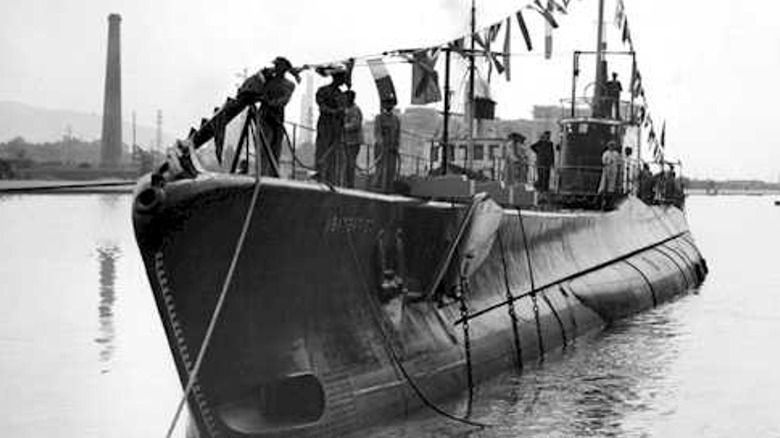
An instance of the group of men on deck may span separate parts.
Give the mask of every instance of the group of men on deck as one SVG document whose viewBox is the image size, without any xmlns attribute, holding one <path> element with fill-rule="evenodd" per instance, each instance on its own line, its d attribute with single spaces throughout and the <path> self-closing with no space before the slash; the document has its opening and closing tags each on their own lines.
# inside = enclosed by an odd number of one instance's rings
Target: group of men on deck
<svg viewBox="0 0 780 438">
<path fill-rule="evenodd" d="M 533 183 L 537 191 L 548 191 L 550 187 L 550 176 L 554 161 L 554 149 L 550 131 L 544 131 L 537 142 L 529 146 L 525 145 L 526 137 L 522 134 L 514 132 L 508 135 L 509 141 L 504 155 L 505 161 L 504 181 L 510 185 L 514 183 L 529 184 Z"/>
<path fill-rule="evenodd" d="M 363 118 L 361 110 L 355 103 L 356 94 L 352 89 L 342 90 L 350 82 L 345 70 L 338 70 L 331 74 L 332 82 L 319 88 L 316 94 L 316 102 L 319 107 L 320 115 L 317 124 L 317 130 L 315 160 L 317 173 L 315 178 L 328 183 L 348 187 L 354 187 L 357 167 L 357 158 L 364 141 L 362 126 Z M 374 126 L 375 152 L 377 166 L 372 185 L 374 189 L 386 192 L 391 191 L 399 165 L 400 121 L 397 115 L 393 111 L 397 103 L 395 99 L 382 99 L 380 113 L 376 118 Z"/>
<path fill-rule="evenodd" d="M 364 142 L 362 112 L 355 102 L 355 93 L 352 89 L 348 72 L 342 68 L 329 71 L 331 82 L 319 88 L 316 93 L 316 102 L 319 108 L 317 125 L 314 179 L 333 185 L 354 187 L 358 155 Z M 253 81 L 248 80 L 239 90 L 238 99 L 263 102 L 258 111 L 258 119 L 265 143 L 260 150 L 261 172 L 266 175 L 279 176 L 279 160 L 283 140 L 286 134 L 284 124 L 284 110 L 295 89 L 295 84 L 285 77 L 290 72 L 298 81 L 297 71 L 286 58 L 278 57 L 273 62 L 273 67 L 261 71 Z M 555 159 L 555 148 L 550 138 L 551 132 L 546 130 L 534 144 L 526 147 L 524 135 L 512 132 L 504 155 L 506 159 L 504 176 L 506 183 L 533 183 L 536 191 L 545 192 L 550 189 L 550 178 Z M 397 104 L 396 98 L 381 98 L 380 111 L 374 123 L 375 148 L 374 153 L 376 167 L 371 185 L 377 191 L 392 192 L 399 165 L 400 121 L 394 110 Z M 603 171 L 598 192 L 606 195 L 623 192 L 628 181 L 633 180 L 624 169 L 624 160 L 615 143 L 611 141 L 602 157 Z M 613 79 L 607 83 L 610 115 L 619 118 L 619 99 L 621 87 L 614 72 Z"/>
<path fill-rule="evenodd" d="M 607 208 L 623 195 L 632 194 L 648 204 L 653 204 L 665 202 L 680 203 L 684 198 L 684 192 L 681 179 L 675 173 L 674 166 L 670 163 L 663 162 L 659 163 L 661 167 L 659 172 L 653 174 L 648 163 L 641 162 L 632 158 L 633 152 L 632 147 L 625 147 L 622 153 L 620 147 L 616 141 L 610 140 L 602 155 L 602 171 L 598 190 L 603 208 Z"/>
<path fill-rule="evenodd" d="M 364 143 L 362 111 L 355 103 L 355 93 L 350 86 L 350 77 L 346 70 L 337 68 L 323 73 L 331 75 L 331 82 L 319 88 L 316 93 L 316 102 L 319 108 L 315 152 L 315 179 L 334 185 L 354 187 L 358 153 Z M 286 134 L 284 124 L 284 108 L 289 102 L 295 89 L 295 83 L 286 78 L 286 74 L 290 73 L 299 81 L 298 72 L 286 58 L 278 57 L 273 60 L 273 67 L 264 69 L 248 79 L 239 90 L 238 101 L 245 100 L 247 104 L 262 102 L 258 111 L 258 120 L 264 143 L 260 149 L 261 173 L 265 175 L 279 176 L 279 161 L 283 140 Z M 380 114 L 375 118 L 376 170 L 372 184 L 374 189 L 387 192 L 391 191 L 399 165 L 400 120 L 393 110 L 398 102 L 394 99 L 382 99 Z"/>
</svg>

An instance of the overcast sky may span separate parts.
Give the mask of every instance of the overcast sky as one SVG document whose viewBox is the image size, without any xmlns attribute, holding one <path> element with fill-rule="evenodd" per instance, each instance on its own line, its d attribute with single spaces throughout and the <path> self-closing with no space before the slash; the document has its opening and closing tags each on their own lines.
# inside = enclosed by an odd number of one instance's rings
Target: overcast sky
<svg viewBox="0 0 780 438">
<path fill-rule="evenodd" d="M 189 127 L 234 92 L 238 73 L 263 67 L 277 54 L 284 54 L 296 64 L 313 63 L 381 52 L 389 49 L 440 44 L 466 33 L 469 0 L 285 0 L 222 0 L 218 1 L 170 0 L 3 0 L 0 29 L 0 101 L 15 101 L 43 107 L 100 113 L 102 109 L 108 13 L 122 14 L 123 113 L 126 120 L 136 110 L 139 123 L 153 126 L 157 108 L 164 112 L 165 131 L 183 136 Z M 696 177 L 756 177 L 775 181 L 780 173 L 780 146 L 774 131 L 780 92 L 776 83 L 780 75 L 780 34 L 776 22 L 780 6 L 770 1 L 624 0 L 652 115 L 658 125 L 666 119 L 668 155 L 684 160 L 686 173 Z M 570 93 L 571 50 L 592 50 L 595 45 L 596 0 L 571 0 L 569 15 L 560 18 L 561 28 L 555 31 L 553 60 L 543 59 L 543 21 L 529 10 L 526 14 L 536 49 L 531 55 L 514 57 L 512 82 L 493 76 L 493 96 L 498 102 L 498 115 L 503 118 L 529 117 L 533 104 L 553 104 Z M 511 14 L 529 1 L 477 0 L 479 26 L 485 26 Z M 358 101 L 368 115 L 376 111 L 376 97 L 367 67 L 355 70 Z M 403 104 L 409 101 L 408 79 L 410 67 L 398 63 L 390 65 Z M 614 0 L 607 0 L 605 17 L 611 50 L 625 49 L 613 24 Z M 512 52 L 524 52 L 519 30 L 513 20 Z M 295 101 L 288 106 L 288 118 L 297 119 L 300 105 Z M 627 71 L 622 80 L 626 89 L 629 79 Z"/>
</svg>

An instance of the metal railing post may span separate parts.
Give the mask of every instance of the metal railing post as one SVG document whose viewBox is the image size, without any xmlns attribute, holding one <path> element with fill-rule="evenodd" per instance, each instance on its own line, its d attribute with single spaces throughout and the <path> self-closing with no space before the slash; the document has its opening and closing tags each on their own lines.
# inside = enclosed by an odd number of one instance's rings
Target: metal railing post
<svg viewBox="0 0 780 438">
<path fill-rule="evenodd" d="M 297 154 L 296 150 L 297 142 L 297 131 L 298 125 L 293 123 L 293 131 L 291 149 L 292 153 L 291 162 L 291 175 L 293 180 L 295 180 L 297 176 L 296 170 L 296 160 Z"/>
</svg>

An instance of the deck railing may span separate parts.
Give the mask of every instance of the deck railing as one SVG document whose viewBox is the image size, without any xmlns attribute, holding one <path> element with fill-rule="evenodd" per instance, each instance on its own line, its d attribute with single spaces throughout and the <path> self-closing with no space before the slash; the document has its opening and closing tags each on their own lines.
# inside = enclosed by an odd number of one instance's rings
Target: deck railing
<svg viewBox="0 0 780 438">
<path fill-rule="evenodd" d="M 506 139 L 490 139 L 474 139 L 473 148 L 467 140 L 452 140 L 449 151 L 450 155 L 448 172 L 463 173 L 474 179 L 502 181 L 508 185 L 519 183 L 525 184 L 528 189 L 560 195 L 585 196 L 598 196 L 607 192 L 607 187 L 602 187 L 603 166 L 553 166 L 548 168 L 529 163 L 510 162 L 504 158 Z M 654 173 L 643 172 L 640 161 L 631 159 L 625 161 L 619 169 L 618 182 L 614 184 L 610 193 L 618 195 L 634 194 L 649 203 L 679 203 L 683 196 L 681 179 L 676 176 L 679 172 L 679 163 L 667 163 Z M 288 121 L 278 165 L 281 178 L 303 180 L 311 179 L 316 172 L 315 147 L 316 129 Z M 430 175 L 439 169 L 443 147 L 432 140 L 430 149 L 423 155 L 398 152 L 396 179 Z M 373 144 L 363 144 L 359 149 L 356 160 L 355 187 L 371 190 L 378 189 L 376 178 L 381 159 Z M 346 148 L 336 148 L 336 185 L 347 185 Z M 254 173 L 254 147 L 249 147 L 249 161 L 243 164 L 244 172 Z M 224 159 L 223 170 L 235 159 L 228 154 Z M 546 185 L 543 178 L 546 172 L 549 176 Z M 304 141 L 307 131 L 310 141 Z M 242 166 L 238 166 L 238 172 L 242 172 Z M 244 158 L 237 161 L 248 161 Z"/>
</svg>

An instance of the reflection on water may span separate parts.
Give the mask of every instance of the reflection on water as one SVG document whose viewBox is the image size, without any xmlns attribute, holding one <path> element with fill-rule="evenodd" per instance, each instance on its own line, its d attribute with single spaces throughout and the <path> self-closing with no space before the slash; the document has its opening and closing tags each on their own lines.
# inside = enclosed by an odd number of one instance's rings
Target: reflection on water
<svg viewBox="0 0 780 438">
<path fill-rule="evenodd" d="M 105 364 L 101 372 L 109 372 L 108 366 L 115 348 L 114 343 L 115 331 L 113 319 L 114 317 L 114 304 L 116 300 L 115 290 L 116 272 L 116 260 L 121 254 L 120 250 L 115 245 L 97 247 L 97 257 L 99 264 L 99 300 L 98 307 L 99 335 L 94 341 L 101 346 L 100 355 L 100 361 Z"/>
<path fill-rule="evenodd" d="M 372 430 L 368 437 L 377 438 L 424 436 L 452 436 L 489 438 L 502 437 L 546 438 L 551 437 L 616 437 L 653 436 L 647 432 L 674 400 L 679 382 L 670 368 L 690 340 L 688 327 L 677 323 L 696 303 L 696 296 L 689 296 L 630 319 L 619 321 L 605 331 L 581 338 L 559 355 L 551 357 L 540 366 L 527 367 L 523 373 L 508 372 L 481 386 L 475 401 L 473 419 L 492 425 L 484 430 L 477 430 L 453 423 L 427 412 L 416 414 L 402 422 Z M 449 406 L 451 412 L 465 412 L 457 402 Z"/>
<path fill-rule="evenodd" d="M 0 427 L 4 436 L 21 437 L 62 436 L 87 438 L 161 436 L 170 420 L 170 413 L 177 402 L 180 388 L 133 235 L 130 219 L 131 196 L 127 195 L 39 195 L 0 196 L 0 355 Z"/>
<path fill-rule="evenodd" d="M 94 341 L 100 346 L 99 359 L 101 366 L 101 373 L 106 373 L 110 371 L 110 363 L 116 347 L 115 338 L 114 309 L 117 298 L 116 292 L 117 274 L 117 263 L 122 251 L 116 242 L 115 229 L 111 225 L 126 222 L 121 215 L 125 214 L 122 201 L 126 196 L 115 194 L 105 194 L 97 197 L 100 221 L 102 224 L 111 226 L 106 232 L 100 232 L 96 238 L 96 249 L 98 265 L 98 336 Z"/>
</svg>

